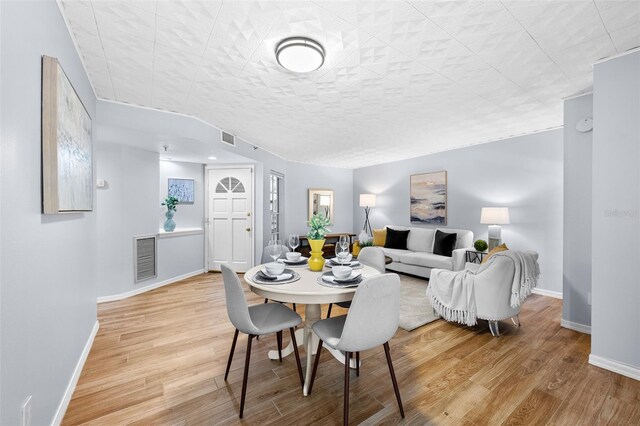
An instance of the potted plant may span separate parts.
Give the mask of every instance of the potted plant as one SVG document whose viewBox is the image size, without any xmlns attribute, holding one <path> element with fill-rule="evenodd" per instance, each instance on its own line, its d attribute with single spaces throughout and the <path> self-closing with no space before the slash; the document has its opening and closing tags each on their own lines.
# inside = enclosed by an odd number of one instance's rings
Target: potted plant
<svg viewBox="0 0 640 426">
<path fill-rule="evenodd" d="M 174 196 L 167 196 L 161 204 L 162 206 L 166 206 L 167 210 L 165 213 L 166 220 L 163 225 L 164 231 L 171 232 L 175 230 L 176 224 L 173 218 L 177 209 L 176 207 L 179 203 L 179 199 Z"/>
<path fill-rule="evenodd" d="M 483 252 L 487 250 L 488 246 L 487 242 L 485 240 L 479 239 L 474 242 L 474 248 L 479 252 Z"/>
<path fill-rule="evenodd" d="M 310 270 L 315 271 L 321 271 L 324 265 L 324 259 L 322 256 L 322 248 L 325 242 L 325 235 L 331 231 L 326 227 L 331 225 L 330 220 L 323 215 L 319 214 L 314 214 L 309 221 L 309 225 L 310 229 L 307 235 L 310 247 L 311 247 L 310 257 L 308 263 Z"/>
</svg>

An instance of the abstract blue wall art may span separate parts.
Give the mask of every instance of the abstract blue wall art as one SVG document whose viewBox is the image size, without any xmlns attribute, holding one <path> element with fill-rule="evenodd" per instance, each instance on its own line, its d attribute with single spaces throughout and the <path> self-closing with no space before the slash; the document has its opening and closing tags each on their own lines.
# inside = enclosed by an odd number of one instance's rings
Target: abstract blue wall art
<svg viewBox="0 0 640 426">
<path fill-rule="evenodd" d="M 181 204 L 194 204 L 194 179 L 188 179 L 168 178 L 168 196 L 174 196 L 178 198 Z"/>
<path fill-rule="evenodd" d="M 93 189 L 92 132 L 91 118 L 64 72 L 55 58 L 42 56 L 42 163 L 43 213 L 48 214 L 89 211 L 93 211 Z"/>
<path fill-rule="evenodd" d="M 411 223 L 434 224 L 439 224 L 446 225 L 447 221 L 447 174 L 446 171 L 427 173 L 410 176 L 410 215 Z"/>
</svg>

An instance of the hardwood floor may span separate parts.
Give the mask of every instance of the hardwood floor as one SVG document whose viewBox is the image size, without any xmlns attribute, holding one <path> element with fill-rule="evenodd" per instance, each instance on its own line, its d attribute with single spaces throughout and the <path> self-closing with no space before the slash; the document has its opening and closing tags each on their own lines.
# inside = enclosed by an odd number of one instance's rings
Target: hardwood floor
<svg viewBox="0 0 640 426">
<path fill-rule="evenodd" d="M 240 422 L 238 415 L 246 341 L 245 335 L 239 337 L 228 382 L 223 377 L 234 330 L 227 318 L 221 274 L 204 274 L 129 299 L 98 305 L 100 329 L 62 424 L 137 424 L 141 425 L 232 424 L 340 424 L 342 420 L 343 367 L 327 351 L 323 351 L 312 395 L 303 398 L 293 356 L 286 357 L 281 363 L 267 359 L 266 352 L 276 347 L 276 336 L 262 336 L 253 346 L 244 419 Z M 500 323 L 502 337 L 492 338 L 485 321 L 471 329 L 439 320 L 410 332 L 399 329 L 391 343 L 391 352 L 407 417 L 402 422 L 398 411 L 382 347 L 361 354 L 362 364 L 360 377 L 350 376 L 350 424 L 449 424 L 464 425 L 529 424 L 572 425 L 595 424 L 640 425 L 640 382 L 588 365 L 590 336 L 560 327 L 561 301 L 534 295 L 524 303 L 521 315 L 522 328 L 505 321 Z M 246 290 L 250 305 L 264 300 Z M 345 311 L 334 305 L 334 316 Z"/>
</svg>

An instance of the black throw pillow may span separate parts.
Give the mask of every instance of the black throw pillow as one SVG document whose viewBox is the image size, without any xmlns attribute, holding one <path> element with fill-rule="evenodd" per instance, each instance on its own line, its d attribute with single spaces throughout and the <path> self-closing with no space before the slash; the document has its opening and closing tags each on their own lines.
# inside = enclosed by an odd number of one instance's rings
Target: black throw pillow
<svg viewBox="0 0 640 426">
<path fill-rule="evenodd" d="M 387 228 L 386 238 L 384 246 L 386 248 L 398 249 L 407 250 L 407 240 L 410 230 L 395 230 L 391 228 Z"/>
<path fill-rule="evenodd" d="M 452 256 L 452 252 L 455 247 L 457 239 L 457 233 L 446 233 L 436 230 L 434 242 L 433 253 L 439 255 L 450 257 Z"/>
</svg>

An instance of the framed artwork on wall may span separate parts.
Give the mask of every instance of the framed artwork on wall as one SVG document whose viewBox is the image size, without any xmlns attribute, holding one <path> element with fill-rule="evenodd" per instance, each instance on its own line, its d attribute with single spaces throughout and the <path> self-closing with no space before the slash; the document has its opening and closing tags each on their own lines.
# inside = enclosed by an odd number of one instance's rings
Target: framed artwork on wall
<svg viewBox="0 0 640 426">
<path fill-rule="evenodd" d="M 334 220 L 334 191 L 329 189 L 308 189 L 308 213 L 309 221 L 314 214 L 321 214 L 333 222 Z"/>
<path fill-rule="evenodd" d="M 194 188 L 194 180 L 190 179 L 168 178 L 168 196 L 174 196 L 178 198 L 180 204 L 193 204 L 195 199 Z"/>
<path fill-rule="evenodd" d="M 436 172 L 413 175 L 410 178 L 410 217 L 411 223 L 434 224 L 447 225 L 447 171 Z"/>
<path fill-rule="evenodd" d="M 91 118 L 61 67 L 56 58 L 42 56 L 42 114 L 41 133 L 42 155 L 42 213 L 52 214 L 93 211 L 93 173 L 92 150 L 92 131 Z"/>
</svg>

